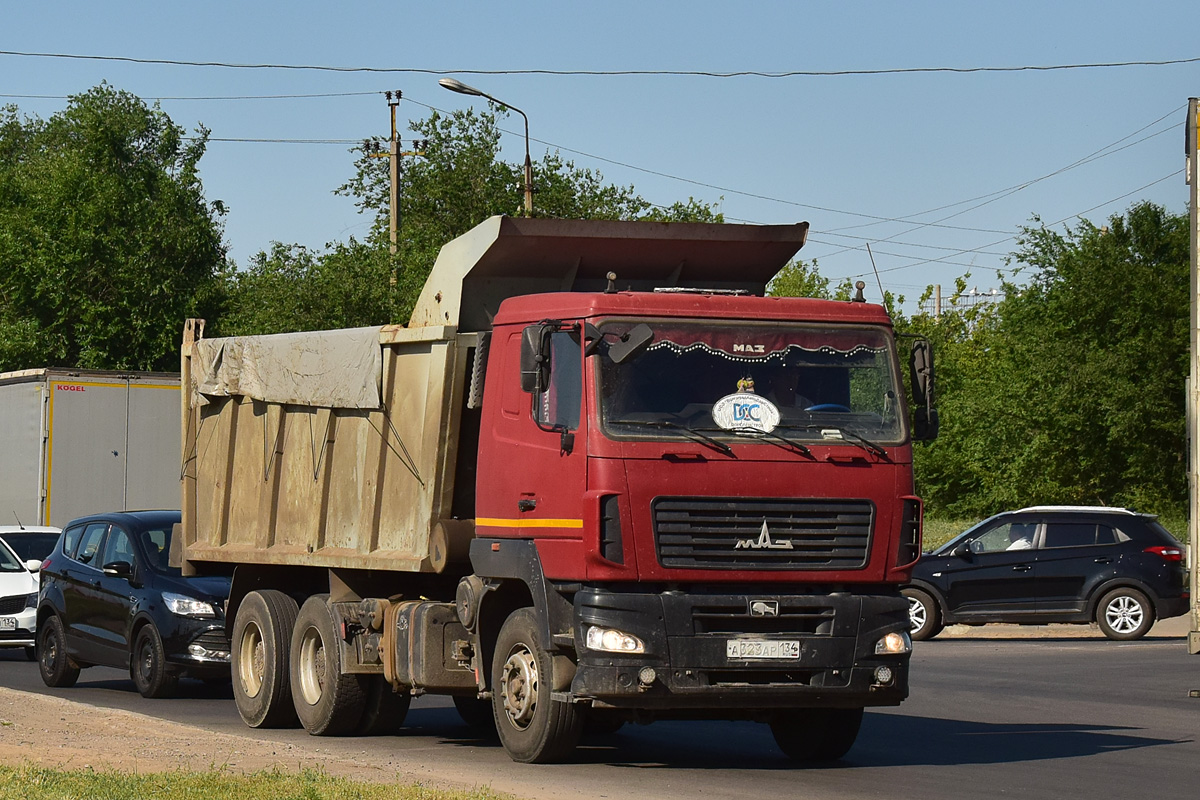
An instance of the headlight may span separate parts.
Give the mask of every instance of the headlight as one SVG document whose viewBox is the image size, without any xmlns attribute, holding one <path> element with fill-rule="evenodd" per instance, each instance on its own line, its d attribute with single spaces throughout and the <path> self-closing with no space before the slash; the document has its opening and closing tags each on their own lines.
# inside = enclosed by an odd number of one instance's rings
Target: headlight
<svg viewBox="0 0 1200 800">
<path fill-rule="evenodd" d="M 623 653 L 645 653 L 644 643 L 637 637 L 619 630 L 590 626 L 586 634 L 586 647 L 592 650 Z"/>
<path fill-rule="evenodd" d="M 39 596 L 37 592 L 27 594 L 26 599 L 25 608 L 36 608 L 38 603 L 38 598 Z"/>
<path fill-rule="evenodd" d="M 171 612 L 180 616 L 200 618 L 215 618 L 216 614 L 211 604 L 183 595 L 168 592 L 164 592 L 162 596 L 164 603 Z"/>
<path fill-rule="evenodd" d="M 902 654 L 911 652 L 912 648 L 911 639 L 908 632 L 892 632 L 887 634 L 878 641 L 875 646 L 875 654 Z"/>
</svg>

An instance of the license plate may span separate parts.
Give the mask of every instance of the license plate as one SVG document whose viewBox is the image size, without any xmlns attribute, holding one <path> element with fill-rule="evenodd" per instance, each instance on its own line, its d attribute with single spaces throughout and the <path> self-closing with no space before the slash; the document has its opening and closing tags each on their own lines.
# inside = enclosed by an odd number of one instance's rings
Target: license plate
<svg viewBox="0 0 1200 800">
<path fill-rule="evenodd" d="M 0 630 L 16 630 L 17 626 L 17 619 L 13 617 L 0 617 Z"/>
<path fill-rule="evenodd" d="M 726 641 L 727 649 L 727 658 L 733 660 L 748 660 L 757 659 L 780 660 L 794 660 L 800 658 L 800 642 L 796 640 L 770 640 L 748 639 L 735 639 Z"/>
</svg>

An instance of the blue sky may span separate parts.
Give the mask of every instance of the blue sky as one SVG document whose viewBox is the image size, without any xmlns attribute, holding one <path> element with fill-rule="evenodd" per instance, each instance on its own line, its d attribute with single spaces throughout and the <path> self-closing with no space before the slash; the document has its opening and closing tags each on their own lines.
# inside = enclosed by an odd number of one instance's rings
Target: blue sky
<svg viewBox="0 0 1200 800">
<path fill-rule="evenodd" d="M 929 283 L 949 287 L 965 272 L 980 291 L 994 287 L 1018 229 L 1036 214 L 1048 223 L 1103 220 L 1147 199 L 1180 213 L 1185 210 L 1183 123 L 1187 97 L 1200 94 L 1200 64 L 1041 71 L 768 77 L 483 75 L 464 70 L 599 70 L 822 72 L 947 67 L 1012 67 L 1195 59 L 1200 5 L 1191 2 L 923 2 L 593 3 L 336 3 L 160 2 L 103 3 L 5 3 L 0 50 L 172 60 L 422 69 L 455 76 L 521 108 L 529 115 L 535 159 L 550 148 L 661 205 L 690 197 L 717 204 L 729 220 L 759 223 L 811 222 L 810 242 L 800 254 L 833 280 L 863 276 L 878 296 L 865 244 L 870 242 L 884 287 L 915 301 Z M 0 55 L 0 100 L 44 119 L 64 107 L 66 97 L 104 81 L 149 99 L 315 94 L 344 96 L 282 99 L 161 99 L 161 107 L 184 127 L 208 126 L 214 139 L 358 139 L 388 133 L 387 88 L 403 91 L 402 120 L 467 106 L 471 100 L 438 88 L 435 74 L 385 74 L 158 65 Z M 277 240 L 314 246 L 365 234 L 369 222 L 333 190 L 353 173 L 348 144 L 212 142 L 201 164 L 206 195 L 227 203 L 226 239 L 238 264 Z M 514 115 L 503 124 L 505 157 L 516 162 L 522 155 L 521 119 Z"/>
</svg>

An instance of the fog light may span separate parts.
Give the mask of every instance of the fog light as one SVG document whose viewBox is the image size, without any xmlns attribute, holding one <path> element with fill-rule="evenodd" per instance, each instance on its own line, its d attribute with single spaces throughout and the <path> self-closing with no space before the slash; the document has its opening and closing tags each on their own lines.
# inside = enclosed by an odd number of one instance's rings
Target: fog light
<svg viewBox="0 0 1200 800">
<path fill-rule="evenodd" d="M 202 659 L 209 660 L 226 661 L 230 660 L 230 655 L 229 651 L 210 650 L 199 644 L 193 643 L 188 646 L 188 652 L 191 656 Z"/>
<path fill-rule="evenodd" d="M 881 666 L 876 668 L 874 674 L 876 683 L 883 685 L 890 685 L 894 678 L 893 670 L 887 666 Z"/>
<path fill-rule="evenodd" d="M 875 650 L 875 655 L 886 654 L 902 654 L 911 652 L 912 648 L 911 639 L 908 632 L 891 632 L 887 634 L 876 643 Z"/>
<path fill-rule="evenodd" d="M 625 653 L 645 653 L 644 643 L 637 637 L 619 630 L 590 626 L 587 631 L 585 641 L 587 648 L 599 651 Z"/>
<path fill-rule="evenodd" d="M 655 682 L 657 676 L 655 670 L 651 667 L 642 667 L 638 675 L 639 683 L 643 686 L 649 686 Z"/>
</svg>

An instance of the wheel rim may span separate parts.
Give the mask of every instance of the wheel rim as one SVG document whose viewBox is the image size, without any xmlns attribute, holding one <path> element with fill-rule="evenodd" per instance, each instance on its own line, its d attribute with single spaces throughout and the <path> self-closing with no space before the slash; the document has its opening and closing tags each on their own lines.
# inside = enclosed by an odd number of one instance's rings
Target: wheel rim
<svg viewBox="0 0 1200 800">
<path fill-rule="evenodd" d="M 42 662 L 47 672 L 54 672 L 58 658 L 59 648 L 58 638 L 52 630 L 45 638 L 42 649 Z"/>
<path fill-rule="evenodd" d="M 322 697 L 327 675 L 327 665 L 326 652 L 319 631 L 311 627 L 303 633 L 300 649 L 299 678 L 302 697 L 308 705 L 316 705 Z"/>
<path fill-rule="evenodd" d="M 248 697 L 256 697 L 262 688 L 265 669 L 265 643 L 261 629 L 255 623 L 249 623 L 243 631 L 240 643 L 237 669 L 240 686 Z"/>
<path fill-rule="evenodd" d="M 148 685 L 153 672 L 153 650 L 149 636 L 142 639 L 138 654 L 138 661 L 139 675 L 143 685 Z"/>
<path fill-rule="evenodd" d="M 909 597 L 909 604 L 910 626 L 911 631 L 917 631 L 921 629 L 925 626 L 927 619 L 927 611 L 925 606 L 922 602 L 915 598 Z"/>
<path fill-rule="evenodd" d="M 525 730 L 531 723 L 536 709 L 539 678 L 536 657 L 525 645 L 517 645 L 510 654 L 503 667 L 499 689 L 503 700 L 503 705 L 508 721 L 519 730 Z"/>
<path fill-rule="evenodd" d="M 1126 594 L 1115 598 L 1107 605 L 1105 612 L 1105 618 L 1107 623 L 1112 630 L 1121 634 L 1128 634 L 1137 630 L 1142 624 L 1144 620 L 1144 611 L 1140 602 Z"/>
</svg>

